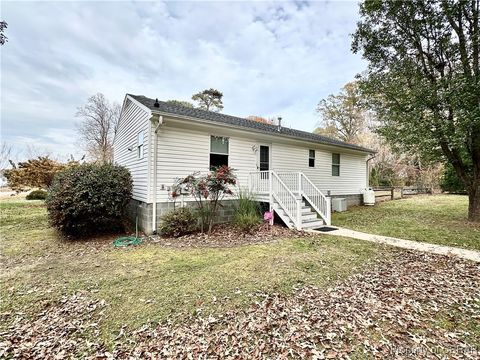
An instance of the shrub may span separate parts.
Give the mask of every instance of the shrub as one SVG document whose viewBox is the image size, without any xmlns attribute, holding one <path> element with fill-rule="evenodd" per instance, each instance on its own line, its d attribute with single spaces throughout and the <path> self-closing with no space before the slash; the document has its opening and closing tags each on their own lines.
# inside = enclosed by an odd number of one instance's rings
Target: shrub
<svg viewBox="0 0 480 360">
<path fill-rule="evenodd" d="M 240 230 L 245 233 L 251 233 L 258 229 L 258 225 L 259 226 L 261 222 L 261 218 L 256 214 L 246 213 L 248 214 L 241 214 L 241 213 L 235 215 L 234 223 L 239 229 Z"/>
<path fill-rule="evenodd" d="M 208 229 L 208 233 L 211 233 L 212 228 L 217 212 L 218 207 L 222 199 L 227 195 L 233 195 L 230 187 L 236 185 L 237 179 L 233 169 L 227 166 L 222 166 L 210 171 L 207 175 L 202 175 L 197 172 L 190 175 L 183 179 L 178 179 L 173 186 L 173 190 L 170 196 L 174 199 L 179 196 L 182 191 L 192 196 L 195 200 L 200 218 L 200 227 L 202 232 Z"/>
<path fill-rule="evenodd" d="M 26 197 L 26 200 L 45 200 L 47 196 L 47 192 L 43 190 L 33 190 L 35 191 L 31 191 Z"/>
<path fill-rule="evenodd" d="M 188 207 L 182 207 L 169 212 L 162 216 L 161 220 L 161 224 L 159 230 L 162 235 L 177 237 L 188 234 L 194 232 L 197 228 L 198 221 L 197 217 L 192 209 Z"/>
<path fill-rule="evenodd" d="M 109 164 L 84 164 L 67 168 L 56 175 L 50 188 L 46 201 L 50 221 L 53 226 L 64 233 L 74 235 L 81 235 L 99 232 L 119 230 L 123 229 L 126 208 L 131 198 L 132 186 L 132 179 L 127 169 L 123 167 Z"/>
<path fill-rule="evenodd" d="M 261 222 L 261 210 L 259 202 L 255 198 L 253 194 L 247 191 L 238 191 L 238 204 L 235 212 L 234 219 L 234 223 L 241 231 L 250 233 L 256 230 Z"/>
<path fill-rule="evenodd" d="M 460 179 L 452 165 L 448 164 L 445 168 L 441 181 L 440 186 L 443 192 L 459 193 L 465 193 L 466 191 L 465 186 Z"/>
<path fill-rule="evenodd" d="M 17 163 L 19 164 L 10 163 L 15 167 L 12 169 L 5 170 L 5 176 L 8 182 L 8 185 L 14 190 L 20 191 L 25 189 L 33 187 L 46 188 L 50 186 L 53 180 L 55 175 L 66 167 L 77 163 L 73 161 L 67 164 L 63 164 L 51 159 L 48 157 L 39 157 L 35 159 L 30 159 L 24 162 Z"/>
</svg>

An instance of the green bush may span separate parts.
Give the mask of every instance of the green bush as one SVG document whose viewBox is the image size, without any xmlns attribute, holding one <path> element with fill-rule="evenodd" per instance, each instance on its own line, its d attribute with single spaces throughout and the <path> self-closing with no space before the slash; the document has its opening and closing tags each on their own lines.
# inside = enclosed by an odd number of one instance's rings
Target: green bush
<svg viewBox="0 0 480 360">
<path fill-rule="evenodd" d="M 26 197 L 26 200 L 45 200 L 47 196 L 47 192 L 43 190 L 33 190 L 35 191 L 31 191 Z"/>
<path fill-rule="evenodd" d="M 126 208 L 131 198 L 132 188 L 132 180 L 127 168 L 110 164 L 83 164 L 81 165 L 67 168 L 56 175 L 49 190 L 46 202 L 51 224 L 61 232 L 72 235 L 82 235 L 110 231 L 123 230 Z"/>
<path fill-rule="evenodd" d="M 198 229 L 198 219 L 195 213 L 191 208 L 187 207 L 182 207 L 167 213 L 161 217 L 161 225 L 159 226 L 159 230 L 162 235 L 169 236 L 177 237 L 185 235 L 193 232 Z"/>
<path fill-rule="evenodd" d="M 238 192 L 238 202 L 235 213 L 233 222 L 241 231 L 250 233 L 256 230 L 262 221 L 260 205 L 253 194 L 247 191 L 242 191 L 242 190 Z"/>
<path fill-rule="evenodd" d="M 259 215 L 255 214 L 237 214 L 236 213 L 234 222 L 238 229 L 245 233 L 252 233 L 257 230 L 261 222 L 261 219 Z"/>
<path fill-rule="evenodd" d="M 465 186 L 458 176 L 452 165 L 448 164 L 445 167 L 443 175 L 440 184 L 441 189 L 445 192 L 458 193 L 465 193 L 466 191 Z"/>
</svg>

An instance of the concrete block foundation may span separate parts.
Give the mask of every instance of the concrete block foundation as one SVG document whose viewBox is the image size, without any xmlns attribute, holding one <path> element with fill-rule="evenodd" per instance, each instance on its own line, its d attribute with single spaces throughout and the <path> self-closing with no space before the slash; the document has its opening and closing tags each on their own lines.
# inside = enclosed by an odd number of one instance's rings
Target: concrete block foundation
<svg viewBox="0 0 480 360">
<path fill-rule="evenodd" d="M 149 235 L 153 233 L 153 204 L 149 204 L 136 200 L 131 200 L 127 209 L 128 219 L 134 223 L 137 216 L 139 229 L 146 234 Z M 237 200 L 224 200 L 220 202 L 217 211 L 216 224 L 223 223 L 227 223 L 232 221 L 234 216 Z M 161 202 L 157 204 L 157 212 L 156 216 L 157 220 L 157 229 L 160 224 L 162 216 L 176 208 L 180 208 L 182 206 L 178 201 L 174 206 L 173 202 Z M 196 203 L 191 201 L 185 201 L 184 206 L 196 207 Z"/>
<path fill-rule="evenodd" d="M 138 222 L 139 230 L 148 235 L 153 234 L 153 204 L 150 204 L 136 200 L 131 200 L 127 209 L 128 218 L 134 223 L 137 216 L 138 218 Z M 216 223 L 227 223 L 232 221 L 234 216 L 237 200 L 224 200 L 221 201 L 217 211 Z M 157 204 L 157 229 L 160 224 L 162 215 L 182 206 L 178 201 L 174 206 L 174 202 L 161 202 Z M 363 200 L 361 194 L 356 194 L 354 195 L 332 195 L 331 198 L 347 198 L 347 207 L 361 205 Z M 184 205 L 187 206 L 196 207 L 196 203 L 193 201 L 185 201 Z"/>
</svg>

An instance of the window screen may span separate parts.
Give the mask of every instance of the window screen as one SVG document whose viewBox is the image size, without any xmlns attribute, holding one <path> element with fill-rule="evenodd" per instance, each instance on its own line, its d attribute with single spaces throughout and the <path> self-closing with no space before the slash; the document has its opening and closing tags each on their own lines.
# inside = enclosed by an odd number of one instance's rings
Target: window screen
<svg viewBox="0 0 480 360">
<path fill-rule="evenodd" d="M 229 142 L 229 138 L 227 137 L 215 136 L 211 136 L 210 153 L 210 171 L 216 168 L 224 165 L 228 166 Z"/>
<path fill-rule="evenodd" d="M 334 153 L 332 153 L 332 176 L 340 176 L 340 154 Z"/>
<path fill-rule="evenodd" d="M 313 149 L 309 150 L 309 167 L 315 167 L 315 150 L 311 150 Z"/>
<path fill-rule="evenodd" d="M 143 131 L 139 133 L 137 139 L 137 155 L 138 159 L 143 159 L 144 155 L 144 136 Z"/>
</svg>

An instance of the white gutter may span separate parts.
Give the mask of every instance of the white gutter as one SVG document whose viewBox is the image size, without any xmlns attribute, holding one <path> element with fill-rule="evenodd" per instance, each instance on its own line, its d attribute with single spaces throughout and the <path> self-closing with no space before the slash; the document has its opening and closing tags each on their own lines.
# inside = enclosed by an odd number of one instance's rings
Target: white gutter
<svg viewBox="0 0 480 360">
<path fill-rule="evenodd" d="M 375 158 L 376 156 L 376 154 L 374 153 L 369 155 L 372 156 L 366 160 L 366 165 L 367 169 L 366 173 L 366 183 L 368 189 L 370 186 L 369 182 L 370 178 L 370 166 L 369 162 Z"/>
<path fill-rule="evenodd" d="M 156 210 L 157 202 L 157 169 L 158 147 L 158 131 L 160 127 L 163 123 L 163 116 L 159 116 L 157 124 L 154 131 L 153 154 L 153 192 L 152 190 L 153 195 L 152 228 L 152 232 L 155 234 L 157 231 L 157 208 Z"/>
</svg>

